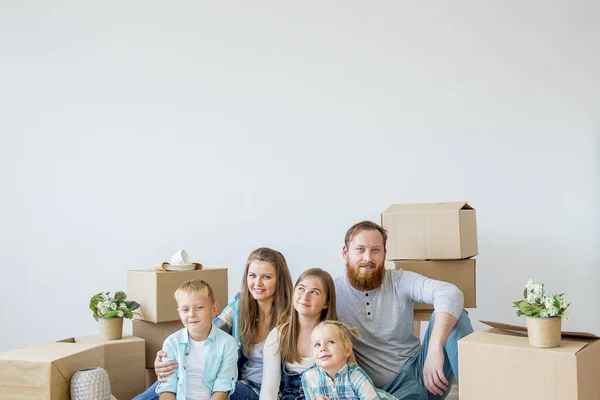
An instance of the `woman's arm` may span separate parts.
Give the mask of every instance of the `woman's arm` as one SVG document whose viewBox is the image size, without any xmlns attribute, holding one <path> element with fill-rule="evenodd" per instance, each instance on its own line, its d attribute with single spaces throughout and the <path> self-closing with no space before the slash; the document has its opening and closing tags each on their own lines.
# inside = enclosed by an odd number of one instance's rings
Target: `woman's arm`
<svg viewBox="0 0 600 400">
<path fill-rule="evenodd" d="M 263 372 L 262 383 L 260 393 L 260 400 L 277 400 L 281 378 L 281 373 L 282 363 L 279 345 L 280 334 L 278 329 L 274 327 L 269 334 L 265 342 L 263 353 Z"/>
</svg>

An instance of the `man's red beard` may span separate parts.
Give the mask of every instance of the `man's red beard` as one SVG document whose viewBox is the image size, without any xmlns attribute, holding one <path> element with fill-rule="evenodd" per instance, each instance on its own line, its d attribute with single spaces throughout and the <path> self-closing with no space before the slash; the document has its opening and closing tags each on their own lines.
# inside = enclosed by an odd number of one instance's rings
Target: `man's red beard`
<svg viewBox="0 0 600 400">
<path fill-rule="evenodd" d="M 356 289 L 360 291 L 369 291 L 379 287 L 381 284 L 385 272 L 383 263 L 378 266 L 372 262 L 364 262 L 355 267 L 351 266 L 348 260 L 346 262 L 346 270 L 348 279 L 351 285 Z M 375 268 L 370 271 L 361 271 L 360 268 L 364 266 L 369 266 Z"/>
</svg>

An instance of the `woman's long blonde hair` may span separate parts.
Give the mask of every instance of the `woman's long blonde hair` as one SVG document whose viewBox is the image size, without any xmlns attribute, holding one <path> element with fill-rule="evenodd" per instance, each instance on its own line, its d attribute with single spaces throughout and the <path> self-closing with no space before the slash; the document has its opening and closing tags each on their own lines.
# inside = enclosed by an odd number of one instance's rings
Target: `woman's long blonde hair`
<svg viewBox="0 0 600 400">
<path fill-rule="evenodd" d="M 291 303 L 292 289 L 291 276 L 284 256 L 278 251 L 268 248 L 263 247 L 255 250 L 250 254 L 247 260 L 242 282 L 240 294 L 240 308 L 239 317 L 240 335 L 243 349 L 250 354 L 255 343 L 256 329 L 259 314 L 257 301 L 251 295 L 248 287 L 247 280 L 248 272 L 250 264 L 254 261 L 269 262 L 275 269 L 276 281 L 275 294 L 273 304 L 271 311 L 271 324 L 270 329 L 286 322 L 289 318 L 289 306 Z"/>
<path fill-rule="evenodd" d="M 281 330 L 280 345 L 280 352 L 283 360 L 285 358 L 287 362 L 294 363 L 302 362 L 302 358 L 298 351 L 297 346 L 299 331 L 299 320 L 297 311 L 295 309 L 292 301 L 290 305 L 290 320 L 278 328 Z M 321 310 L 318 322 L 326 320 L 337 320 L 335 287 L 333 279 L 329 273 L 319 268 L 313 268 L 307 270 L 300 275 L 295 284 L 293 290 L 304 280 L 311 277 L 317 278 L 320 280 L 325 292 L 327 308 Z"/>
</svg>

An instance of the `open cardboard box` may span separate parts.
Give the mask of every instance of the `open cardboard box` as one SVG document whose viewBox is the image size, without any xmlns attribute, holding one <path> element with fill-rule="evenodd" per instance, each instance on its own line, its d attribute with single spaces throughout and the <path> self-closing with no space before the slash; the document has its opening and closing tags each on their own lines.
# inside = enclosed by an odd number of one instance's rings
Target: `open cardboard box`
<svg viewBox="0 0 600 400">
<path fill-rule="evenodd" d="M 538 348 L 529 346 L 526 327 L 487 321 L 480 321 L 493 329 L 483 332 L 475 332 L 459 341 L 459 396 L 461 400 L 529 400 L 536 399 L 577 400 L 599 400 L 600 396 L 597 384 L 600 371 L 600 337 L 591 333 L 583 332 L 562 332 L 562 340 L 559 348 Z"/>
<path fill-rule="evenodd" d="M 0 353 L 0 399 L 5 400 L 70 400 L 70 381 L 73 374 L 79 370 L 105 366 L 104 361 L 104 348 L 96 343 L 72 343 L 46 342 Z"/>
</svg>

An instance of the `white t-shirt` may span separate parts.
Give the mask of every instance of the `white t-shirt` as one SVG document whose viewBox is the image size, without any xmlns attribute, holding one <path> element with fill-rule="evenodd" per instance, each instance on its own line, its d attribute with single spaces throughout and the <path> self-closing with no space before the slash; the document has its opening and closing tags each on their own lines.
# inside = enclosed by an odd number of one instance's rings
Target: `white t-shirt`
<svg viewBox="0 0 600 400">
<path fill-rule="evenodd" d="M 189 341 L 189 354 L 187 358 L 186 372 L 187 376 L 186 380 L 187 388 L 186 400 L 210 400 L 210 393 L 208 387 L 204 385 L 202 378 L 203 376 L 205 364 L 205 355 L 203 349 L 204 341 L 194 341 L 190 336 Z"/>
</svg>

